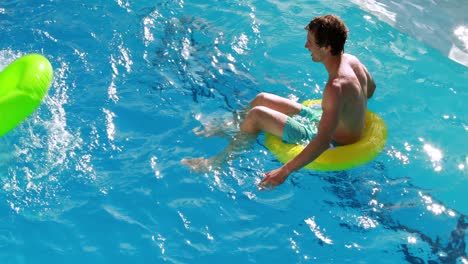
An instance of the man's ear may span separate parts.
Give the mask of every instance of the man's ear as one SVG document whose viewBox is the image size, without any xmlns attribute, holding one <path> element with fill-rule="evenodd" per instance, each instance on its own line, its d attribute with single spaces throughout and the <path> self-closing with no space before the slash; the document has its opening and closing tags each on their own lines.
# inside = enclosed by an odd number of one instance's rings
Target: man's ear
<svg viewBox="0 0 468 264">
<path fill-rule="evenodd" d="M 331 54 L 331 45 L 329 45 L 325 47 L 325 50 L 329 53 Z"/>
</svg>

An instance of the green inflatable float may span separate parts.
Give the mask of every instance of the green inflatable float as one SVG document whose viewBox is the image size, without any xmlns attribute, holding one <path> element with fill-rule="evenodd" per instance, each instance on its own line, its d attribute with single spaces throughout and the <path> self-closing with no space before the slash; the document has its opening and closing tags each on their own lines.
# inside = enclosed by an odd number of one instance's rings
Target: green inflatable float
<svg viewBox="0 0 468 264">
<path fill-rule="evenodd" d="M 17 59 L 0 72 L 0 136 L 2 136 L 14 128 L 24 120 L 37 109 L 47 92 L 52 80 L 53 74 L 53 70 L 51 64 L 44 56 L 37 54 L 30 54 Z"/>
</svg>

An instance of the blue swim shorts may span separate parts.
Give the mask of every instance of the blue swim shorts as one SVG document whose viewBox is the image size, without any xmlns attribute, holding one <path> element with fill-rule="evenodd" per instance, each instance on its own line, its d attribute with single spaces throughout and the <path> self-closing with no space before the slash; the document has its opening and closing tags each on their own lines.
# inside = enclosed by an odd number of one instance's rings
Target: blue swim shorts
<svg viewBox="0 0 468 264">
<path fill-rule="evenodd" d="M 317 133 L 318 125 L 322 114 L 322 110 L 320 104 L 309 106 L 303 106 L 300 112 L 292 117 L 288 117 L 283 131 L 282 140 L 283 142 L 291 144 L 306 144 L 315 137 Z"/>
</svg>

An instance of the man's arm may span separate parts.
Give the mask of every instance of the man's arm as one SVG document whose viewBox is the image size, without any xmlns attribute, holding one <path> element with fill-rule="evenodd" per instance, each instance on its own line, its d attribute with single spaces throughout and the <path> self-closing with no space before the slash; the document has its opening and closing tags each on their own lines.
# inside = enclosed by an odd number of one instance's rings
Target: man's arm
<svg viewBox="0 0 468 264">
<path fill-rule="evenodd" d="M 259 187 L 262 188 L 272 188 L 284 182 L 288 175 L 294 171 L 298 170 L 310 163 L 323 153 L 328 148 L 339 122 L 339 115 L 341 108 L 341 85 L 332 85 L 325 89 L 322 104 L 323 113 L 319 123 L 317 135 L 313 139 L 299 155 L 281 167 L 275 170 L 266 173 L 266 177 L 260 182 Z"/>
<path fill-rule="evenodd" d="M 322 106 L 323 112 L 318 127 L 317 135 L 309 143 L 299 155 L 285 165 L 290 172 L 298 170 L 305 166 L 314 160 L 330 147 L 329 146 L 339 122 L 340 106 L 341 105 L 339 93 L 341 87 L 332 85 L 327 93 L 325 93 L 322 102 Z"/>
<path fill-rule="evenodd" d="M 376 86 L 375 82 L 373 78 L 367 69 L 364 65 L 362 65 L 366 75 L 367 81 L 367 97 L 368 99 L 372 97 L 374 92 L 376 88 Z"/>
</svg>

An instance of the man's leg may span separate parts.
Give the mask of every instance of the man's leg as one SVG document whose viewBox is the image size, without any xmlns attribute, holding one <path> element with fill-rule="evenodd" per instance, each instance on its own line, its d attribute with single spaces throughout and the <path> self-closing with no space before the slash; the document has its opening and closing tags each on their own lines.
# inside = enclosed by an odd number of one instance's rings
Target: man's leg
<svg viewBox="0 0 468 264">
<path fill-rule="evenodd" d="M 233 139 L 221 153 L 209 159 L 204 158 L 186 159 L 181 160 L 182 164 L 189 166 L 193 171 L 200 172 L 205 172 L 211 169 L 222 167 L 227 161 L 233 159 L 243 151 L 251 147 L 260 131 L 265 131 L 273 134 L 279 137 L 281 137 L 286 122 L 288 117 L 287 115 L 263 106 L 256 106 L 250 110 L 241 126 L 241 131 L 236 134 Z"/>
<path fill-rule="evenodd" d="M 259 93 L 250 104 L 250 108 L 254 108 L 256 106 L 263 106 L 276 111 L 284 114 L 290 116 L 294 115 L 300 112 L 302 108 L 301 104 L 294 101 L 274 94 L 266 93 Z"/>
<path fill-rule="evenodd" d="M 258 135 L 261 131 L 265 131 L 273 134 L 281 138 L 283 132 L 284 126 L 287 121 L 288 115 L 269 108 L 265 106 L 254 106 L 248 113 L 245 119 L 240 128 L 242 132 L 253 135 Z"/>
<path fill-rule="evenodd" d="M 258 122 L 262 123 L 259 129 L 270 132 L 278 136 L 280 136 L 278 129 L 273 126 L 274 131 L 269 131 L 270 124 L 268 124 L 269 120 L 268 119 L 264 125 L 262 121 L 264 113 L 265 111 L 255 107 L 264 107 L 284 114 L 288 116 L 291 116 L 300 112 L 302 108 L 302 105 L 292 100 L 269 93 L 259 93 L 250 103 L 247 109 L 238 112 L 233 118 L 233 120 L 228 120 L 221 123 L 217 120 L 206 121 L 202 126 L 196 128 L 192 131 L 197 135 L 206 137 L 217 136 L 228 137 L 233 135 L 237 129 L 252 134 L 257 134 L 261 132 L 251 126 Z M 250 120 L 246 121 L 247 115 L 250 115 Z M 244 125 L 245 121 L 248 123 Z M 257 117 L 253 119 L 252 117 Z"/>
<path fill-rule="evenodd" d="M 241 131 L 236 134 L 225 150 L 216 156 L 209 159 L 202 158 L 188 159 L 183 159 L 181 163 L 188 166 L 195 171 L 206 171 L 213 167 L 219 167 L 228 160 L 233 159 L 237 154 L 251 146 L 258 134 L 262 131 L 268 132 L 281 138 L 288 117 L 300 112 L 302 107 L 299 103 L 276 95 L 265 93 L 259 93 L 250 104 L 250 107 L 245 118 L 240 127 Z"/>
</svg>

